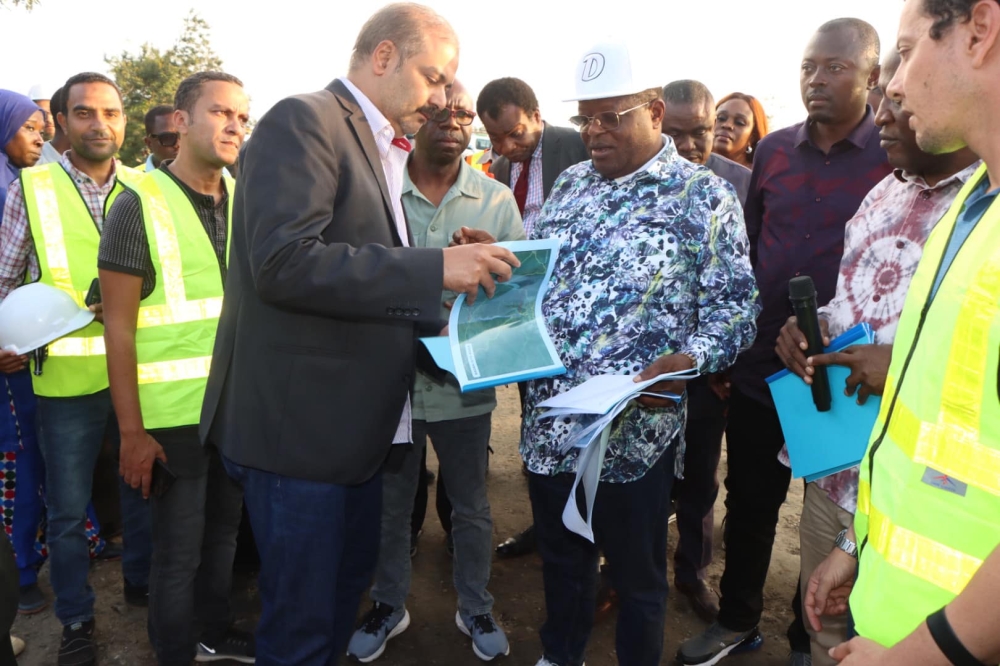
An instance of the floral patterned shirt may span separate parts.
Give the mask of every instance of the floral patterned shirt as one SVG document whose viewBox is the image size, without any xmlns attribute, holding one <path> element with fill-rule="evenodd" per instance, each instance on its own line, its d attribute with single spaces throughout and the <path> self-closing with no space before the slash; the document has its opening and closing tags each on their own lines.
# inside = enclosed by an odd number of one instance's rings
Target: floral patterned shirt
<svg viewBox="0 0 1000 666">
<path fill-rule="evenodd" d="M 542 307 L 550 335 L 567 371 L 565 375 L 528 382 L 520 452 L 530 472 L 547 475 L 576 472 L 578 450 L 560 454 L 560 446 L 572 432 L 587 425 L 593 416 L 538 420 L 538 403 L 601 374 L 637 374 L 663 354 L 684 353 L 694 358 L 701 373 L 721 371 L 733 363 L 738 353 L 753 342 L 759 309 L 757 289 L 748 257 L 748 243 L 741 207 L 732 186 L 705 168 L 680 158 L 670 137 L 665 137 L 662 151 L 639 171 L 620 179 L 604 179 L 589 161 L 570 167 L 556 180 L 533 233 L 536 238 L 557 237 L 562 247 Z M 674 407 L 650 410 L 633 403 L 614 421 L 601 479 L 613 483 L 631 482 L 641 477 L 677 439 L 677 465 L 682 461 L 686 400 Z"/>
<path fill-rule="evenodd" d="M 846 224 L 844 249 L 834 298 L 818 312 L 828 323 L 832 338 L 860 323 L 867 322 L 873 327 L 877 344 L 892 344 L 895 335 L 908 287 L 922 255 L 923 246 L 930 233 L 949 208 L 960 190 L 980 165 L 979 161 L 931 187 L 920 177 L 897 170 L 887 176 L 870 191 L 855 216 Z M 857 509 L 858 467 L 816 480 L 816 485 L 825 491 L 833 502 L 852 514 Z"/>
</svg>

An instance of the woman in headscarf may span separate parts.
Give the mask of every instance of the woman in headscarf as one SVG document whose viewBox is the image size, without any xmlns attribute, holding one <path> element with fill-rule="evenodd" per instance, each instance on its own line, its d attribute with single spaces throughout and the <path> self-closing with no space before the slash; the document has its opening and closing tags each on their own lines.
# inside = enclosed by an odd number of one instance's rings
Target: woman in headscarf
<svg viewBox="0 0 1000 666">
<path fill-rule="evenodd" d="M 18 568 L 20 593 L 19 610 L 22 614 L 33 614 L 45 609 L 49 603 L 37 586 L 37 573 L 47 555 L 44 539 L 44 464 L 36 438 L 35 421 L 36 404 L 26 358 L 0 349 L 0 525 L 12 544 Z M 26 96 L 7 90 L 0 90 L 0 212 L 4 207 L 9 184 L 17 178 L 21 169 L 33 166 L 41 157 L 43 142 L 41 133 L 45 124 L 44 111 Z M 101 552 L 105 544 L 98 534 L 99 529 L 92 507 L 88 507 L 88 535 L 92 557 Z"/>
</svg>

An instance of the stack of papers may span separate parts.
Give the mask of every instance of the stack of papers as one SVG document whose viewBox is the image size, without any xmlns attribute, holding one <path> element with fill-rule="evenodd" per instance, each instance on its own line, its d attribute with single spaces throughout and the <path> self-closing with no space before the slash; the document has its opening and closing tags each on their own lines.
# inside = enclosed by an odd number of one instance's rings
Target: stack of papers
<svg viewBox="0 0 1000 666">
<path fill-rule="evenodd" d="M 508 282 L 497 283 L 494 296 L 489 299 L 481 287 L 474 303 L 470 306 L 463 293 L 457 298 L 449 314 L 449 337 L 421 338 L 437 365 L 456 377 L 462 392 L 565 373 L 565 369 L 549 336 L 541 309 L 541 304 L 558 255 L 559 242 L 556 238 L 539 240 L 496 243 L 511 250 L 521 263 Z"/>
<path fill-rule="evenodd" d="M 647 395 L 679 401 L 681 396 L 675 394 L 651 392 L 644 390 L 661 381 L 688 380 L 696 378 L 699 373 L 693 370 L 663 374 L 642 382 L 634 382 L 635 375 L 610 375 L 596 376 L 566 392 L 542 402 L 538 406 L 547 409 L 537 418 L 548 418 L 571 415 L 597 415 L 596 419 L 586 427 L 578 431 L 562 445 L 563 455 L 573 447 L 581 448 L 578 460 L 576 477 L 562 515 L 564 526 L 594 543 L 592 514 L 613 420 L 627 407 L 629 402 L 641 395 Z M 587 519 L 581 516 L 576 501 L 577 489 L 582 483 L 587 511 Z"/>
<path fill-rule="evenodd" d="M 599 417 L 588 427 L 563 443 L 561 454 L 573 448 L 586 448 L 627 406 L 630 401 L 642 395 L 668 399 L 678 402 L 682 396 L 676 394 L 651 392 L 644 390 L 660 381 L 689 380 L 698 377 L 698 371 L 692 370 L 663 374 L 642 382 L 634 382 L 635 375 L 604 375 L 596 376 L 564 393 L 560 394 L 542 402 L 538 406 L 546 409 L 538 418 L 550 418 L 569 415 L 595 415 Z"/>
<path fill-rule="evenodd" d="M 863 405 L 858 405 L 856 396 L 845 396 L 844 389 L 851 370 L 844 366 L 827 366 L 832 398 L 831 410 L 824 412 L 818 412 L 812 399 L 811 387 L 795 374 L 786 369 L 766 379 L 775 403 L 792 466 L 793 476 L 811 482 L 859 464 L 863 457 L 880 408 L 881 396 L 870 396 Z M 869 324 L 859 324 L 832 341 L 826 352 L 840 351 L 852 345 L 874 343 L 874 334 Z"/>
</svg>

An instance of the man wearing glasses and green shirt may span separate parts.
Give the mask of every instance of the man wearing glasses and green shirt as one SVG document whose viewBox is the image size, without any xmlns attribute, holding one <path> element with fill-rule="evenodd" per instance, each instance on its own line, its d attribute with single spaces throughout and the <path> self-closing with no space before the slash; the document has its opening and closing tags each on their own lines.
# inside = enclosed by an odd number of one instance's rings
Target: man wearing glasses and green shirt
<svg viewBox="0 0 1000 666">
<path fill-rule="evenodd" d="M 492 522 L 487 494 L 486 474 L 492 412 L 497 405 L 494 388 L 462 394 L 453 379 L 443 380 L 418 372 L 412 396 L 412 446 L 407 447 L 396 470 L 383 470 L 383 495 L 379 557 L 371 593 L 373 605 L 350 640 L 347 653 L 365 664 L 382 655 L 387 640 L 405 631 L 411 620 L 405 605 L 410 583 L 410 523 L 426 439 L 430 436 L 438 456 L 441 475 L 453 510 L 454 582 L 458 598 L 458 610 L 454 620 L 461 632 L 471 637 L 473 652 L 485 662 L 510 651 L 505 633 L 492 617 L 493 598 L 487 589 L 492 559 Z M 472 99 L 457 80 L 449 92 L 447 103 L 416 133 L 414 149 L 404 172 L 402 202 L 416 247 L 447 248 L 455 232 L 472 223 L 500 241 L 520 240 L 526 237 L 513 195 L 505 185 L 485 176 L 464 161 L 463 152 L 470 139 L 473 119 Z M 455 300 L 455 293 L 443 292 L 442 303 Z M 442 317 L 446 319 L 449 311 L 442 306 Z"/>
</svg>

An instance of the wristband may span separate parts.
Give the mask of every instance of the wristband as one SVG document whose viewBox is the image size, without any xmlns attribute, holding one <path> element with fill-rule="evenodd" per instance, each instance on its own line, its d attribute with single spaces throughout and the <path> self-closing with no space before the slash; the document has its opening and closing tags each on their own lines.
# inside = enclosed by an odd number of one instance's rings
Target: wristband
<svg viewBox="0 0 1000 666">
<path fill-rule="evenodd" d="M 945 606 L 927 617 L 926 621 L 930 634 L 937 646 L 949 661 L 955 666 L 986 666 L 968 651 L 968 650 L 956 635 L 945 614 Z"/>
</svg>

